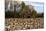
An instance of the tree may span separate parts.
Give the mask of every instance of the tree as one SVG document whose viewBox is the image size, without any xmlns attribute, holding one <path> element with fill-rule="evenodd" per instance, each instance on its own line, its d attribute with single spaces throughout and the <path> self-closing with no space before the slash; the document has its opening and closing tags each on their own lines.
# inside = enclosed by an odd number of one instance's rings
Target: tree
<svg viewBox="0 0 46 31">
<path fill-rule="evenodd" d="M 20 12 L 21 14 L 21 10 L 22 12 L 25 6 L 25 3 L 23 2 L 21 4 L 21 8 Z"/>
<path fill-rule="evenodd" d="M 14 13 L 10 11 L 6 11 L 8 12 L 5 12 L 5 17 L 8 18 L 13 18 L 14 17 Z"/>
<path fill-rule="evenodd" d="M 22 11 L 25 6 L 25 3 L 23 1 L 21 5 L 22 7 Z"/>
<path fill-rule="evenodd" d="M 37 15 L 37 13 L 34 9 L 31 14 L 31 15 L 34 19 Z"/>
<path fill-rule="evenodd" d="M 39 13 L 38 12 L 37 17 L 44 17 L 44 13 Z"/>
</svg>

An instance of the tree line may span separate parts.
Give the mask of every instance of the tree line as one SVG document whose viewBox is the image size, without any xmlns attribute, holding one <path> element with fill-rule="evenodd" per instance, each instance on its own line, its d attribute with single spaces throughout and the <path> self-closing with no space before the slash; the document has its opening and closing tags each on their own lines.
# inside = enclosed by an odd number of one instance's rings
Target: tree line
<svg viewBox="0 0 46 31">
<path fill-rule="evenodd" d="M 27 4 L 26 6 L 24 2 L 23 2 L 20 4 L 21 8 L 19 12 L 16 11 L 16 5 L 14 5 L 14 12 L 10 11 L 8 11 L 6 12 L 5 10 L 5 18 L 33 18 L 44 17 L 44 13 L 40 13 L 42 14 L 36 12 L 35 9 L 31 9 L 30 10 L 28 5 Z M 32 12 L 30 11 L 32 10 Z"/>
</svg>

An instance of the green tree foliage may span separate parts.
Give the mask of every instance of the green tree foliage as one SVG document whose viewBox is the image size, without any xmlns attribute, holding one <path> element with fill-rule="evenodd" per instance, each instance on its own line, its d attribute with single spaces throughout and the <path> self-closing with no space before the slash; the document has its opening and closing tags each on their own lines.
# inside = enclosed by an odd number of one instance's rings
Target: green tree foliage
<svg viewBox="0 0 46 31">
<path fill-rule="evenodd" d="M 15 18 L 20 18 L 19 12 L 18 14 L 16 11 Z"/>
<path fill-rule="evenodd" d="M 10 11 L 6 11 L 8 12 L 5 12 L 5 17 L 8 18 L 14 17 L 14 13 Z"/>
<path fill-rule="evenodd" d="M 25 6 L 25 3 L 23 2 L 21 4 L 21 8 L 20 12 L 21 14 L 21 10 L 22 12 Z"/>
<path fill-rule="evenodd" d="M 25 6 L 25 3 L 23 1 L 21 5 L 22 7 L 22 11 Z"/>
<path fill-rule="evenodd" d="M 44 17 L 44 13 L 37 13 L 37 17 Z"/>
<path fill-rule="evenodd" d="M 34 19 L 37 15 L 37 13 L 34 9 L 31 14 L 31 15 Z"/>
<path fill-rule="evenodd" d="M 30 10 L 28 5 L 24 5 L 26 4 L 23 2 L 19 5 L 21 6 L 20 12 L 16 12 L 16 5 L 14 5 L 14 12 L 9 11 L 5 12 L 5 17 L 8 18 L 12 18 L 10 17 L 14 18 L 22 18 L 27 17 L 25 18 L 30 17 L 30 18 L 33 17 L 34 18 L 39 17 L 43 17 L 43 12 L 42 14 L 38 14 L 35 10 L 34 8 L 32 12 L 31 13 L 31 8 Z M 31 16 L 28 16 L 29 15 Z M 23 17 L 21 17 L 21 16 L 22 16 Z"/>
</svg>

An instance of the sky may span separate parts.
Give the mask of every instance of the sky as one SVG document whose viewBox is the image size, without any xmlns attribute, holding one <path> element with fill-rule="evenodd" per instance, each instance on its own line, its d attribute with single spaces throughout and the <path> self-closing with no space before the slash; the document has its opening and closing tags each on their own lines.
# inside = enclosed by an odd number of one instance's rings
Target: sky
<svg viewBox="0 0 46 31">
<path fill-rule="evenodd" d="M 38 12 L 36 13 L 40 13 L 44 12 L 44 4 L 42 3 L 37 2 L 33 2 L 29 1 L 28 3 L 28 1 L 24 1 L 26 5 L 30 5 L 34 6 L 34 9 Z"/>
</svg>

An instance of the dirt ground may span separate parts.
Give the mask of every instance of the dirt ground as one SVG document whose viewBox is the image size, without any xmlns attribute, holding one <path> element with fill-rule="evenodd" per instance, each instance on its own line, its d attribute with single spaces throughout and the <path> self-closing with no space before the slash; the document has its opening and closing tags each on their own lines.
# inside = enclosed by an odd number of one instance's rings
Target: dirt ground
<svg viewBox="0 0 46 31">
<path fill-rule="evenodd" d="M 5 21 L 5 31 L 9 31 L 18 30 L 22 30 L 33 29 L 41 29 L 42 28 L 43 30 L 44 26 L 44 18 L 23 18 L 25 19 L 19 18 L 6 18 Z"/>
</svg>

